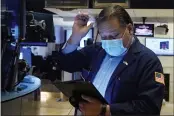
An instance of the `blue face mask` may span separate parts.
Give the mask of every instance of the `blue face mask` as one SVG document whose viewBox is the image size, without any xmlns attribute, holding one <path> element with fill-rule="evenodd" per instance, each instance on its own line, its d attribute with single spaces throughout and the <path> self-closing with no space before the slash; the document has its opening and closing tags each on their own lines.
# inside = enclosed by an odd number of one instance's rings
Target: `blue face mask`
<svg viewBox="0 0 174 116">
<path fill-rule="evenodd" d="M 113 40 L 101 40 L 102 44 L 102 47 L 109 55 L 114 56 L 119 56 L 126 52 L 127 50 L 128 49 L 123 46 L 123 42 L 122 39 L 115 39 Z"/>
</svg>

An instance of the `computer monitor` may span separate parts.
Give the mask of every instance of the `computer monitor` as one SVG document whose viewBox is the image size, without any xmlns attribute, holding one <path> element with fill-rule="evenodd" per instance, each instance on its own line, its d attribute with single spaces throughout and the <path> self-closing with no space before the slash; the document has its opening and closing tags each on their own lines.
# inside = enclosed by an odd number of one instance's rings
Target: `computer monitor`
<svg viewBox="0 0 174 116">
<path fill-rule="evenodd" d="M 152 50 L 155 54 L 160 55 L 169 56 L 173 56 L 174 54 L 174 49 L 173 47 L 174 43 L 174 39 L 170 38 L 169 39 L 165 38 L 146 38 L 145 43 L 146 47 L 147 47 Z"/>
<path fill-rule="evenodd" d="M 134 24 L 134 34 L 137 36 L 142 36 L 149 37 L 153 37 L 154 35 L 154 24 Z"/>
<path fill-rule="evenodd" d="M 31 52 L 33 56 L 42 56 L 43 59 L 47 57 L 49 54 L 48 55 L 48 50 L 47 46 L 31 46 L 30 49 L 31 47 Z"/>
<path fill-rule="evenodd" d="M 48 51 L 49 53 L 48 49 L 47 44 L 41 43 L 40 42 L 40 46 L 37 46 L 39 43 L 35 44 L 37 43 L 31 43 L 25 44 L 27 43 L 22 43 L 20 48 L 20 52 L 19 59 L 23 59 L 26 60 L 30 67 L 31 65 L 32 67 L 33 62 L 36 62 L 32 60 L 34 58 L 32 57 L 39 56 L 43 59 L 47 57 L 49 55 Z"/>
<path fill-rule="evenodd" d="M 18 25 L 14 23 L 12 27 L 11 28 L 11 33 L 15 40 L 16 38 L 16 41 L 19 37 L 19 26 Z"/>
<path fill-rule="evenodd" d="M 24 59 L 27 63 L 29 66 L 30 67 L 32 67 L 32 62 L 31 51 L 31 47 L 29 46 L 21 46 L 20 48 L 20 52 L 19 59 Z"/>
<path fill-rule="evenodd" d="M 54 32 L 53 15 L 51 14 L 46 13 L 32 12 L 27 12 L 26 15 L 26 36 L 24 41 L 27 42 L 55 42 Z"/>
</svg>

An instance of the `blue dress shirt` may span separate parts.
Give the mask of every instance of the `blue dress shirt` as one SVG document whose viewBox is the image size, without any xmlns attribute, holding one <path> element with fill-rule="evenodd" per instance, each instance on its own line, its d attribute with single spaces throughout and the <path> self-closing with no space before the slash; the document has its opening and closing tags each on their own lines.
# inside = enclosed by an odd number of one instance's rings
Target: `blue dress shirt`
<svg viewBox="0 0 174 116">
<path fill-rule="evenodd" d="M 122 59 L 124 55 L 117 57 L 113 57 L 107 54 L 106 55 L 103 61 L 97 74 L 93 82 L 94 86 L 96 87 L 103 97 L 105 97 L 105 92 L 107 88 L 107 86 L 112 75 L 114 71 L 115 70 Z"/>
</svg>

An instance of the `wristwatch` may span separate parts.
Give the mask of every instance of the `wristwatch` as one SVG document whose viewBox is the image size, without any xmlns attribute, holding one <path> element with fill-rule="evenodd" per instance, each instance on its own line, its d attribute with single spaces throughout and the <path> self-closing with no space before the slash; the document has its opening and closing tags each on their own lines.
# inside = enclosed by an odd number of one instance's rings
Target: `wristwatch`
<svg viewBox="0 0 174 116">
<path fill-rule="evenodd" d="M 101 111 L 99 116 L 105 116 L 106 112 L 107 105 L 106 104 L 102 104 L 101 107 Z"/>
</svg>

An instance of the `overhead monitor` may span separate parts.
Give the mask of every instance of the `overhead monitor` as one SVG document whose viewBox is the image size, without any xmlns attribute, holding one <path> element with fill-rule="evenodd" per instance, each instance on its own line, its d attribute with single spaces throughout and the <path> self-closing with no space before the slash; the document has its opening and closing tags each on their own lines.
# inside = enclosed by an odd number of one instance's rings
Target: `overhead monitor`
<svg viewBox="0 0 174 116">
<path fill-rule="evenodd" d="M 142 36 L 149 37 L 153 37 L 154 35 L 154 24 L 134 24 L 134 34 L 137 36 Z"/>
<path fill-rule="evenodd" d="M 145 43 L 146 47 L 152 50 L 155 54 L 160 55 L 169 56 L 173 56 L 174 54 L 174 46 L 173 48 L 174 44 L 174 39 L 169 38 L 171 39 L 159 38 L 146 38 L 146 42 Z"/>
</svg>

